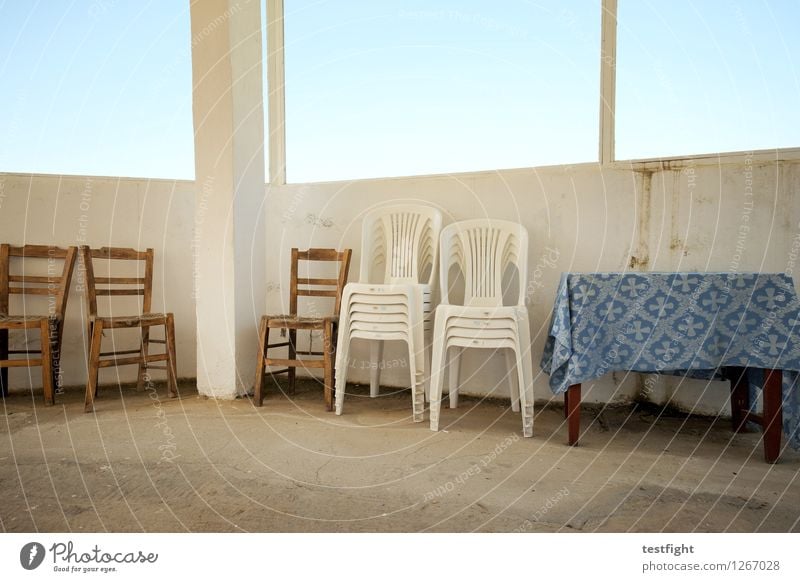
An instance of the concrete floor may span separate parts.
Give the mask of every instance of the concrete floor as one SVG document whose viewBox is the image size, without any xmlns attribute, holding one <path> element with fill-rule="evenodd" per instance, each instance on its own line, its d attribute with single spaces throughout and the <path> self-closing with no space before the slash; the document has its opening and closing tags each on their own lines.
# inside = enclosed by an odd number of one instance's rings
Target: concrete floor
<svg viewBox="0 0 800 582">
<path fill-rule="evenodd" d="M 410 421 L 410 394 L 385 388 L 382 398 L 371 401 L 363 388 L 350 390 L 342 417 L 325 412 L 319 387 L 306 381 L 291 401 L 271 387 L 263 408 L 255 409 L 250 400 L 212 401 L 197 396 L 193 386 L 184 384 L 180 400 L 167 400 L 163 386 L 154 400 L 149 392 L 102 392 L 95 414 L 84 414 L 78 389 L 58 397 L 57 407 L 42 407 L 40 395 L 13 395 L 6 400 L 4 421 L 0 427 L 0 527 L 5 531 L 560 531 L 698 531 L 711 532 L 800 531 L 800 454 L 786 450 L 779 465 L 764 464 L 758 434 L 732 435 L 725 420 L 661 416 L 657 412 L 622 408 L 583 412 L 582 446 L 567 448 L 562 409 L 537 407 L 533 439 L 522 439 L 520 417 L 501 401 L 463 399 L 459 410 L 444 409 L 441 433 Z"/>
</svg>

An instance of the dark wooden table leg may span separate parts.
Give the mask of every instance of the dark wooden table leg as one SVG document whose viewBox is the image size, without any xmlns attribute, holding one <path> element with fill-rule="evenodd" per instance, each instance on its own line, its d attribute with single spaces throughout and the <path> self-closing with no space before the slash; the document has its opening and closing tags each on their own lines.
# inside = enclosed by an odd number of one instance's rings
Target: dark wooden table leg
<svg viewBox="0 0 800 582">
<path fill-rule="evenodd" d="M 581 390 L 581 384 L 576 384 L 570 386 L 565 394 L 565 412 L 568 428 L 568 444 L 571 446 L 577 445 L 580 431 L 580 412 Z"/>
<path fill-rule="evenodd" d="M 729 377 L 731 384 L 731 400 L 732 430 L 737 433 L 746 432 L 747 420 L 747 416 L 750 409 L 749 384 L 747 377 L 747 368 L 729 368 Z"/>
<path fill-rule="evenodd" d="M 765 459 L 767 463 L 775 463 L 779 457 L 783 424 L 782 415 L 782 370 L 765 370 L 763 390 L 763 435 Z"/>
</svg>

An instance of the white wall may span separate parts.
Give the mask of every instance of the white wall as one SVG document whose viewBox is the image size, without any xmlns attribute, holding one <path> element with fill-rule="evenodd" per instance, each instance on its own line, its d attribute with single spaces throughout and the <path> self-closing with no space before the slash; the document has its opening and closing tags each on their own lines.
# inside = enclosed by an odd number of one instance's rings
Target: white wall
<svg viewBox="0 0 800 582">
<path fill-rule="evenodd" d="M 530 300 L 537 400 L 553 397 L 538 365 L 547 332 L 553 297 L 562 271 L 641 270 L 787 270 L 793 238 L 799 234 L 800 202 L 793 195 L 800 191 L 800 163 L 765 162 L 745 157 L 726 164 L 697 160 L 665 165 L 674 169 L 644 171 L 648 164 L 602 169 L 596 164 L 439 176 L 296 185 L 268 188 L 267 219 L 268 239 L 275 240 L 268 271 L 274 279 L 269 286 L 269 307 L 277 311 L 285 307 L 289 249 L 293 246 L 333 246 L 354 248 L 352 280 L 358 279 L 361 216 L 371 206 L 401 199 L 424 201 L 442 208 L 447 222 L 485 216 L 520 221 L 530 230 L 529 286 L 533 291 Z M 679 387 L 673 378 L 658 378 L 647 383 L 652 401 L 661 402 L 674 393 L 677 403 L 700 412 L 715 413 L 723 411 L 728 384 L 685 382 Z M 642 390 L 647 379 L 637 374 L 615 374 L 584 387 L 585 400 L 599 402 L 630 399 Z M 488 362 L 476 352 L 465 360 L 463 393 L 485 394 L 503 372 L 502 358 L 492 357 Z M 355 350 L 349 380 L 367 382 L 368 351 L 363 347 Z M 408 386 L 407 370 L 387 363 L 382 383 Z M 738 237 L 746 204 L 751 203 L 748 236 L 742 246 Z M 387 350 L 386 360 L 403 363 L 403 349 Z M 556 253 L 559 257 L 555 267 L 548 259 Z"/>
<path fill-rule="evenodd" d="M 751 162 L 746 157 L 722 164 L 701 160 L 676 163 L 657 171 L 618 166 L 602 170 L 595 164 L 455 175 L 267 187 L 268 307 L 271 312 L 286 310 L 289 250 L 293 246 L 333 246 L 354 248 L 351 281 L 358 278 L 361 215 L 373 205 L 402 199 L 426 201 L 442 208 L 448 221 L 484 216 L 522 221 L 530 232 L 530 302 L 537 399 L 551 399 L 546 377 L 538 368 L 556 285 L 562 271 L 636 270 L 795 270 L 800 238 L 800 162 L 762 162 L 757 155 Z M 81 215 L 88 216 L 85 239 L 88 244 L 156 248 L 156 309 L 166 305 L 176 316 L 180 376 L 196 376 L 192 258 L 194 187 L 192 182 L 0 174 L 0 239 L 10 242 L 77 244 L 81 236 Z M 701 394 L 697 412 L 715 413 L 723 411 L 728 385 L 690 382 L 680 386 L 669 377 L 648 384 L 653 401 L 661 402 L 672 394 L 683 407 L 692 408 Z M 85 377 L 81 296 L 72 292 L 65 341 L 66 384 L 82 384 Z M 614 374 L 584 389 L 586 401 L 622 400 L 636 396 L 647 380 L 639 375 Z M 483 394 L 503 371 L 499 357 L 484 361 L 476 352 L 466 360 L 464 393 Z M 366 382 L 368 375 L 358 364 L 369 360 L 366 349 L 356 349 L 350 380 Z M 405 369 L 389 367 L 384 373 L 384 384 L 407 385 Z M 403 351 L 387 348 L 386 359 L 403 361 Z M 541 266 L 552 253 L 553 248 L 559 256 L 556 266 Z M 80 210 L 86 190 L 90 193 L 90 211 Z M 740 228 L 745 223 L 751 228 L 742 239 Z M 257 317 L 253 317 L 252 334 L 255 342 Z"/>
<path fill-rule="evenodd" d="M 0 174 L 0 241 L 15 244 L 54 244 L 62 246 L 86 244 L 93 246 L 120 246 L 143 249 L 151 246 L 155 251 L 153 311 L 169 310 L 175 314 L 178 369 L 178 377 L 194 377 L 196 373 L 195 337 L 195 304 L 192 295 L 192 233 L 194 218 L 194 182 L 116 178 Z M 86 380 L 84 314 L 84 296 L 80 289 L 83 278 L 76 268 L 67 308 L 63 352 L 64 385 L 69 386 L 84 385 Z M 41 386 L 39 370 L 12 369 L 10 377 L 11 390 L 19 390 L 29 386 L 29 379 L 37 386 Z M 135 380 L 136 365 L 117 369 L 124 381 Z M 101 383 L 114 381 L 116 370 L 112 368 L 101 371 Z M 130 335 L 119 341 L 129 340 L 125 346 L 119 345 L 116 349 L 132 349 L 139 346 L 130 343 Z M 162 378 L 165 372 L 153 372 L 154 379 Z"/>
</svg>

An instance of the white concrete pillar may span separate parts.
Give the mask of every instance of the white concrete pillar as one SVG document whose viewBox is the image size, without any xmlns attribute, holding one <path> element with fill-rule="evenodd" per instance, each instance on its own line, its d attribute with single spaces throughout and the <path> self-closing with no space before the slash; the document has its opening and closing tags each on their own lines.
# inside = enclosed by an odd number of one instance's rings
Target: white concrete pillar
<svg viewBox="0 0 800 582">
<path fill-rule="evenodd" d="M 232 398 L 251 389 L 255 370 L 257 320 L 266 306 L 266 239 L 263 214 L 265 185 L 262 73 L 261 9 L 259 0 L 191 0 L 193 99 L 196 187 L 195 229 L 193 245 L 197 324 L 197 383 L 200 394 L 218 398 Z"/>
<path fill-rule="evenodd" d="M 285 104 L 284 31 L 284 0 L 267 0 L 266 7 L 267 15 L 267 77 L 269 89 L 268 108 L 269 134 L 268 140 L 269 146 L 269 182 L 272 187 L 286 184 Z"/>
</svg>

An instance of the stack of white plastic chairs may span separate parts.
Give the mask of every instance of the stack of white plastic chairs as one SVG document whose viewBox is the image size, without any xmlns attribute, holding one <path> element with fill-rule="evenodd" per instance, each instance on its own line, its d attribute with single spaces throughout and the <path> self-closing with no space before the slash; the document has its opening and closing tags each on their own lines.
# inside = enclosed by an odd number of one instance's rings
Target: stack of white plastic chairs
<svg viewBox="0 0 800 582">
<path fill-rule="evenodd" d="M 430 325 L 437 270 L 438 241 L 442 220 L 441 213 L 433 207 L 406 204 L 379 208 L 372 211 L 365 216 L 362 229 L 362 244 L 360 282 L 346 285 L 342 300 L 338 332 L 338 344 L 335 368 L 336 378 L 335 411 L 340 415 L 343 409 L 351 339 L 364 339 L 371 341 L 371 397 L 378 394 L 384 341 L 397 340 L 405 342 L 408 346 L 414 422 L 420 422 L 424 419 L 426 356 L 425 328 Z"/>
<path fill-rule="evenodd" d="M 467 348 L 480 348 L 506 351 L 511 385 L 512 410 L 522 412 L 523 436 L 531 437 L 533 429 L 533 375 L 530 351 L 530 335 L 528 311 L 525 305 L 525 282 L 527 278 L 528 235 L 524 227 L 512 222 L 487 219 L 480 219 L 453 223 L 441 232 L 440 253 L 442 264 L 440 272 L 441 301 L 435 312 L 430 388 L 430 428 L 438 431 L 443 384 L 443 370 L 448 351 L 454 351 L 449 364 L 451 409 L 457 407 L 458 374 L 461 352 Z M 519 295 L 516 305 L 503 306 L 503 283 L 510 265 L 518 269 Z M 449 272 L 452 266 L 458 266 L 464 280 L 464 305 L 450 305 Z M 517 377 L 511 372 L 515 368 Z"/>
</svg>

